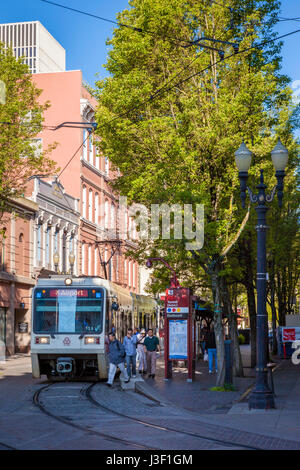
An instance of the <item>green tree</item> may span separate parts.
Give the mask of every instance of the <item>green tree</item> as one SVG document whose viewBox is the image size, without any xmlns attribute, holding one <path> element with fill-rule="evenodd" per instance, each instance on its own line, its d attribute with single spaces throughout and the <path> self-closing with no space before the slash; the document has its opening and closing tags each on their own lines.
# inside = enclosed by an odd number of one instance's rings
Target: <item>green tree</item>
<svg viewBox="0 0 300 470">
<path fill-rule="evenodd" d="M 279 1 L 271 0 L 246 2 L 241 0 L 214 3 L 203 0 L 131 0 L 129 9 L 119 14 L 119 21 L 156 34 L 140 33 L 124 27 L 115 28 L 113 38 L 107 43 L 111 47 L 106 67 L 110 74 L 109 78 L 98 82 L 96 93 L 99 103 L 96 117 L 102 150 L 120 170 L 120 175 L 114 182 L 114 187 L 133 201 L 149 206 L 154 203 L 205 204 L 205 242 L 202 250 L 194 250 L 192 259 L 186 252 L 183 241 L 149 240 L 147 254 L 159 253 L 183 272 L 189 273 L 191 278 L 202 270 L 210 280 L 215 306 L 215 329 L 218 353 L 218 370 L 217 385 L 223 385 L 225 375 L 223 335 L 221 310 L 222 296 L 221 279 L 226 273 L 226 258 L 242 233 L 251 212 L 240 211 L 237 169 L 234 163 L 234 153 L 243 139 L 255 154 L 255 164 L 250 172 L 250 177 L 258 177 L 259 165 L 265 169 L 267 179 L 271 177 L 270 153 L 279 134 L 291 152 L 290 171 L 295 167 L 296 150 L 289 118 L 293 111 L 291 104 L 291 90 L 287 87 L 288 79 L 280 74 L 280 44 L 274 42 L 273 28 L 279 9 Z M 202 36 L 239 43 L 240 54 L 234 54 L 232 46 L 221 43 L 204 43 L 223 49 L 228 58 L 221 61 L 217 51 L 204 49 L 200 46 L 181 47 Z"/>
<path fill-rule="evenodd" d="M 55 166 L 54 162 L 50 160 L 49 155 L 53 146 L 41 151 L 36 144 L 35 138 L 42 129 L 43 113 L 48 107 L 50 103 L 40 104 L 38 100 L 41 92 L 33 83 L 27 65 L 23 63 L 21 58 L 17 59 L 13 56 L 12 50 L 0 43 L 0 80 L 2 84 L 2 102 L 0 106 L 0 219 L 9 209 L 8 201 L 12 198 L 19 197 L 25 192 L 27 179 L 34 174 L 48 174 L 54 171 Z"/>
</svg>

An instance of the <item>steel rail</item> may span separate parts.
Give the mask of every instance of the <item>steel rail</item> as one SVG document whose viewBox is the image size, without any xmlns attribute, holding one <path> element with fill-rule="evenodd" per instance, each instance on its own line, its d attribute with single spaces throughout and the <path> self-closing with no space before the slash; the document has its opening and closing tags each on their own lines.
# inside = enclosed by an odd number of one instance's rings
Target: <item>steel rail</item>
<svg viewBox="0 0 300 470">
<path fill-rule="evenodd" d="M 40 398 L 41 392 L 42 392 L 56 384 L 54 383 L 45 386 L 36 391 L 33 397 L 33 401 L 34 405 L 38 407 L 40 411 L 52 418 L 67 425 L 72 427 L 86 432 L 90 434 L 93 434 L 111 441 L 117 442 L 136 447 L 140 449 L 147 450 L 158 450 L 160 449 L 150 448 L 141 444 L 133 442 L 129 440 L 115 437 L 108 434 L 93 430 L 89 428 L 70 422 L 66 419 L 60 416 L 56 415 L 50 411 L 41 403 Z M 86 390 L 84 390 L 84 394 L 86 397 Z"/>
<path fill-rule="evenodd" d="M 116 415 L 133 421 L 152 428 L 169 432 L 173 432 L 184 435 L 200 439 L 214 442 L 218 444 L 225 445 L 229 447 L 237 447 L 244 448 L 250 450 L 262 450 L 262 447 L 257 447 L 249 446 L 245 444 L 241 444 L 236 442 L 228 441 L 206 436 L 200 434 L 182 430 L 180 430 L 170 427 L 162 425 L 155 424 L 150 422 L 139 419 L 133 417 L 114 410 L 102 404 L 92 397 L 91 390 L 96 384 L 95 382 L 87 387 L 85 393 L 89 401 L 96 406 Z"/>
</svg>

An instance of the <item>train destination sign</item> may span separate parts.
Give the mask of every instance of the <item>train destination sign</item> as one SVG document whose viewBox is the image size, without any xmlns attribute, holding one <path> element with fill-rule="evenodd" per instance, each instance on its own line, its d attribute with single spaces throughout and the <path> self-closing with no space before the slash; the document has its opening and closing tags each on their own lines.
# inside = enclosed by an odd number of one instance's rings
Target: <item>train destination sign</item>
<svg viewBox="0 0 300 470">
<path fill-rule="evenodd" d="M 88 290 L 86 289 L 57 289 L 53 290 L 50 290 L 50 297 L 88 297 Z"/>
</svg>

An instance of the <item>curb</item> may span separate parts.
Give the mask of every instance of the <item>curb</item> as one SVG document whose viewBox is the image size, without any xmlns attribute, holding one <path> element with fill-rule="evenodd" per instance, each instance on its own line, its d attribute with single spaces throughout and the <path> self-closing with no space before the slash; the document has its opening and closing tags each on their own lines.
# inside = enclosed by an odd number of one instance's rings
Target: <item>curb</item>
<svg viewBox="0 0 300 470">
<path fill-rule="evenodd" d="M 248 388 L 241 396 L 236 402 L 236 403 L 240 403 L 241 402 L 249 395 L 251 391 L 254 387 L 255 386 L 255 382 L 254 380 L 253 384 L 248 387 Z M 276 369 L 278 369 L 281 364 L 281 362 L 274 367 L 272 374 L 274 373 Z"/>
<path fill-rule="evenodd" d="M 147 398 L 162 406 L 166 406 L 171 404 L 167 402 L 154 391 L 150 390 L 150 386 L 145 383 L 146 382 L 136 382 L 135 385 L 135 391 L 140 394 L 145 396 Z"/>
</svg>

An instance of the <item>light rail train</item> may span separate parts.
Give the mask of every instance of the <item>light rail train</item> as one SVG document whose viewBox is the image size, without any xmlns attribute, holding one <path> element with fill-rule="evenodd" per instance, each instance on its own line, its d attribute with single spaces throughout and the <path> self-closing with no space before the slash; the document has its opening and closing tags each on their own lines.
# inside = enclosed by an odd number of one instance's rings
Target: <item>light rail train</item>
<svg viewBox="0 0 300 470">
<path fill-rule="evenodd" d="M 136 326 L 149 328 L 157 326 L 157 302 L 150 297 L 133 293 L 107 280 L 96 277 L 72 277 L 65 275 L 54 275 L 47 278 L 39 278 L 32 294 L 32 325 L 31 348 L 32 372 L 33 377 L 38 378 L 45 373 L 50 380 L 58 377 L 69 378 L 93 376 L 102 379 L 107 379 L 108 367 L 106 356 L 106 343 L 107 333 L 114 328 L 117 338 L 121 340 L 126 334 L 128 328 Z"/>
</svg>

